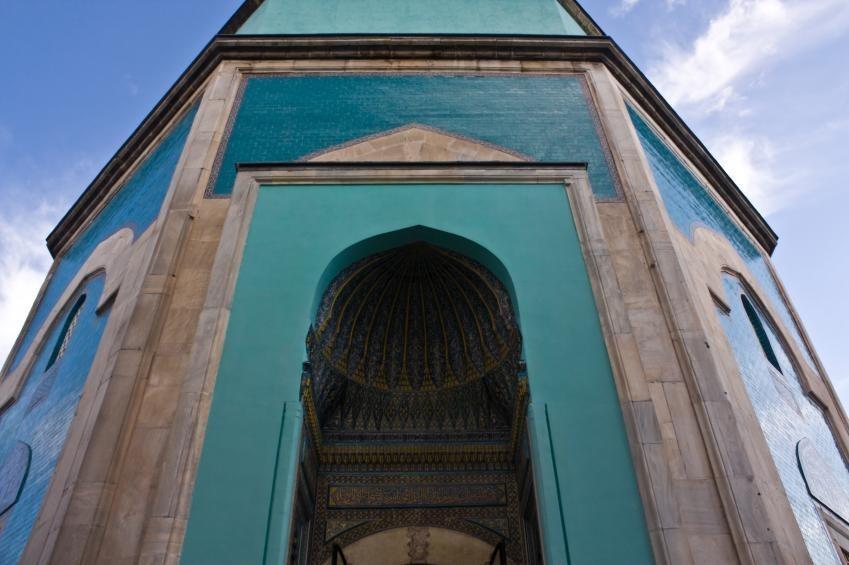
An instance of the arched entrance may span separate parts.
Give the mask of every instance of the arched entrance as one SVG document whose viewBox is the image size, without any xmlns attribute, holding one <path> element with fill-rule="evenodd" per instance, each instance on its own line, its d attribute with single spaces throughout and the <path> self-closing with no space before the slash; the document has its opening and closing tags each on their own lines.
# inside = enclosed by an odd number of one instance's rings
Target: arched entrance
<svg viewBox="0 0 849 565">
<path fill-rule="evenodd" d="M 454 565 L 463 564 L 484 565 L 489 563 L 495 549 L 491 544 L 468 534 L 442 528 L 422 527 L 406 527 L 387 530 L 370 535 L 353 542 L 344 549 L 344 555 L 350 565 L 416 565 L 420 564 L 435 565 Z M 324 565 L 331 565 L 333 560 L 327 559 Z M 506 561 L 511 565 L 515 563 L 511 560 Z"/>
<path fill-rule="evenodd" d="M 414 241 L 359 258 L 337 273 L 323 292 L 307 340 L 309 362 L 304 365 L 302 384 L 305 425 L 292 537 L 294 563 L 323 563 L 336 545 L 359 556 L 353 563 L 377 563 L 389 558 L 375 536 L 382 535 L 384 541 L 417 532 L 437 532 L 439 561 L 397 561 L 401 563 L 464 563 L 469 554 L 504 543 L 512 563 L 537 563 L 539 543 L 525 420 L 528 388 L 522 355 L 521 335 L 507 286 L 487 268 L 466 255 L 426 241 Z"/>
</svg>

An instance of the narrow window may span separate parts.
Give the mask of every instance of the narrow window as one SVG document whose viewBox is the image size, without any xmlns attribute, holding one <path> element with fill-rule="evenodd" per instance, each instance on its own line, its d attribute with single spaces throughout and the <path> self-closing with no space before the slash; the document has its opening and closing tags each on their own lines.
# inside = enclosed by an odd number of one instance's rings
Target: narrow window
<svg viewBox="0 0 849 565">
<path fill-rule="evenodd" d="M 764 354 L 772 366 L 781 373 L 782 371 L 768 334 L 760 315 L 747 296 L 741 294 L 741 299 L 746 313 L 759 341 Z"/>
<path fill-rule="evenodd" d="M 72 335 L 78 323 L 81 312 L 81 308 L 87 296 L 84 294 L 79 297 L 70 310 L 52 353 L 45 369 L 46 370 L 50 369 L 65 353 L 69 344 Z"/>
</svg>

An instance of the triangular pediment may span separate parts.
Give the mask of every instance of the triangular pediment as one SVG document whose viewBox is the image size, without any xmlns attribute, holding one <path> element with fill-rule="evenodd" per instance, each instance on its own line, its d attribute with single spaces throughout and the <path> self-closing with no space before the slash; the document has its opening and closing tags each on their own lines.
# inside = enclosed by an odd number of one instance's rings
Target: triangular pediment
<svg viewBox="0 0 849 565">
<path fill-rule="evenodd" d="M 477 140 L 453 134 L 418 124 L 411 124 L 406 126 L 359 139 L 318 152 L 306 157 L 303 161 L 314 162 L 467 162 L 532 161 L 528 157 L 508 149 Z"/>
</svg>

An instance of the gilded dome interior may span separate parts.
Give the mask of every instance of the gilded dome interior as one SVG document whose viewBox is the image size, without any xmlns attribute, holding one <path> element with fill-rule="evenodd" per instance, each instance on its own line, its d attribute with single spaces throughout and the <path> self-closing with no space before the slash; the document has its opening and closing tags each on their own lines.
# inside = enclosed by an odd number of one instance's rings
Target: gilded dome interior
<svg viewBox="0 0 849 565">
<path fill-rule="evenodd" d="M 325 291 L 308 338 L 310 387 L 324 439 L 341 441 L 375 437 L 392 440 L 470 439 L 488 441 L 506 441 L 511 427 L 517 392 L 521 339 L 508 293 L 503 284 L 482 265 L 450 250 L 420 241 L 373 255 L 352 264 L 336 276 Z"/>
</svg>

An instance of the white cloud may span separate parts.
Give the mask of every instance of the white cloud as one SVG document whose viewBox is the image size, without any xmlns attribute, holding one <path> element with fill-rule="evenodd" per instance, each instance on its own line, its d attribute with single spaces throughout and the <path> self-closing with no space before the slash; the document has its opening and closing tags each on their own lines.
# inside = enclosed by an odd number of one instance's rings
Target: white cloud
<svg viewBox="0 0 849 565">
<path fill-rule="evenodd" d="M 708 136 L 707 145 L 740 187 L 762 212 L 769 214 L 785 208 L 805 191 L 790 177 L 796 169 L 787 165 L 783 155 L 797 154 L 805 141 L 796 134 L 783 137 L 783 146 L 777 147 L 761 133 L 767 124 L 756 122 L 770 113 L 761 102 L 765 91 L 776 75 L 769 73 L 778 65 L 834 38 L 836 34 L 849 30 L 849 2 L 845 0 L 729 0 L 724 8 L 688 46 L 665 44 L 648 73 L 668 101 L 692 120 L 697 129 L 716 132 L 722 123 L 732 123 L 731 127 Z M 723 110 L 721 123 L 714 114 Z M 757 88 L 758 96 L 748 96 Z M 839 129 L 841 122 L 835 122 L 834 128 Z M 793 61 L 793 65 L 809 63 Z"/>
<path fill-rule="evenodd" d="M 629 13 L 641 0 L 621 0 L 618 4 L 610 9 L 611 14 L 616 17 L 621 17 Z"/>
<path fill-rule="evenodd" d="M 0 321 L 0 366 L 15 342 L 52 261 L 44 243 L 44 238 L 53 226 L 57 215 L 56 211 L 42 204 L 35 209 L 11 215 L 0 215 Z"/>
<path fill-rule="evenodd" d="M 18 166 L 14 175 L 9 172 L 7 167 L 0 167 L 0 197 L 11 204 L 0 210 L 0 368 L 4 363 L 7 356 L 19 334 L 52 262 L 44 239 L 56 224 L 76 194 L 80 193 L 92 177 L 96 169 L 91 160 L 83 158 L 73 163 L 63 171 L 51 173 L 47 167 L 29 164 L 24 167 Z"/>
<path fill-rule="evenodd" d="M 826 126 L 827 130 L 834 132 L 834 131 L 838 131 L 849 130 L 849 118 L 837 118 L 827 123 Z"/>
<path fill-rule="evenodd" d="M 11 145 L 13 138 L 12 133 L 10 129 L 1 124 L 0 125 L 0 156 L 2 156 L 5 151 L 5 149 Z"/>
<path fill-rule="evenodd" d="M 124 85 L 131 96 L 136 96 L 140 91 L 140 87 L 138 83 L 135 79 L 131 74 L 128 73 L 123 76 Z"/>
<path fill-rule="evenodd" d="M 836 32 L 849 27 L 849 3 L 845 0 L 730 0 L 727 9 L 709 22 L 706 30 L 689 46 L 665 45 L 659 61 L 649 71 L 659 89 L 673 105 L 707 113 L 721 109 L 731 100 L 739 96 L 741 82 L 797 52 L 829 38 Z"/>
<path fill-rule="evenodd" d="M 623 17 L 629 13 L 639 4 L 641 0 L 620 0 L 619 3 L 609 9 L 610 14 L 616 17 Z M 664 0 L 667 10 L 673 10 L 675 7 L 685 5 L 686 0 Z"/>
<path fill-rule="evenodd" d="M 747 136 L 743 134 L 724 134 L 708 142 L 713 154 L 753 203 L 758 210 L 767 215 L 786 207 L 798 196 L 800 183 L 794 177 L 778 173 L 776 164 L 780 159 L 779 151 L 768 139 Z"/>
</svg>

